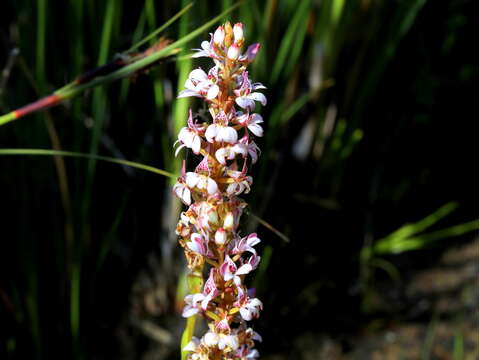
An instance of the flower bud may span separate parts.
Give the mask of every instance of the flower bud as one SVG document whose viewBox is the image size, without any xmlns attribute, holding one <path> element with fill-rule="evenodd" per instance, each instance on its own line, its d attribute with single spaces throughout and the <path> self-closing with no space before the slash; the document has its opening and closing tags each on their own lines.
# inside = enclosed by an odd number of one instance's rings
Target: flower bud
<svg viewBox="0 0 479 360">
<path fill-rule="evenodd" d="M 234 217 L 232 212 L 228 212 L 224 218 L 223 228 L 227 231 L 229 231 L 233 230 L 234 226 Z"/>
<path fill-rule="evenodd" d="M 233 28 L 234 38 L 235 43 L 242 43 L 244 39 L 243 30 L 243 24 L 241 23 L 236 23 Z"/>
<path fill-rule="evenodd" d="M 232 60 L 236 60 L 239 56 L 240 52 L 239 46 L 235 43 L 228 48 L 227 57 Z"/>
<path fill-rule="evenodd" d="M 216 30 L 214 34 L 213 39 L 214 43 L 218 44 L 219 45 L 223 45 L 223 44 L 225 37 L 225 33 L 224 28 L 223 26 L 219 26 Z"/>
<path fill-rule="evenodd" d="M 227 237 L 226 231 L 222 228 L 220 228 L 216 231 L 215 236 L 215 242 L 218 246 L 222 246 L 226 243 Z"/>
<path fill-rule="evenodd" d="M 214 210 L 210 210 L 208 213 L 208 222 L 213 225 L 218 225 L 218 213 Z"/>
<path fill-rule="evenodd" d="M 224 42 L 226 47 L 229 47 L 233 42 L 233 36 L 234 36 L 232 27 L 231 26 L 230 22 L 226 22 L 224 25 L 225 37 Z"/>
</svg>

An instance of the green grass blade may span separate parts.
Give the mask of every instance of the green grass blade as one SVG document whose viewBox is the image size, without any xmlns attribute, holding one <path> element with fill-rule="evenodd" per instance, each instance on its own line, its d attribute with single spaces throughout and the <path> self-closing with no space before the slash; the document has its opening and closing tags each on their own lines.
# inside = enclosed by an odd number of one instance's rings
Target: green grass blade
<svg viewBox="0 0 479 360">
<path fill-rule="evenodd" d="M 300 37 L 302 31 L 298 31 L 298 29 L 302 29 L 301 25 L 305 26 L 304 24 L 308 16 L 310 4 L 310 0 L 305 0 L 300 3 L 292 20 L 286 32 L 283 37 L 273 68 L 271 75 L 271 83 L 275 84 L 281 75 L 281 73 L 289 61 L 290 52 L 296 43 L 296 41 L 303 41 L 305 37 L 297 40 L 298 32 Z"/>
<path fill-rule="evenodd" d="M 21 149 L 0 149 L 0 155 L 25 155 L 48 156 L 57 156 L 72 157 L 97 160 L 131 167 L 150 172 L 167 177 L 176 178 L 176 175 L 169 172 L 152 166 L 139 163 L 131 161 L 108 157 L 90 154 L 66 151 L 58 151 L 46 149 L 33 149 L 23 148 Z"/>
<path fill-rule="evenodd" d="M 129 53 L 137 49 L 141 46 L 148 42 L 150 40 L 154 38 L 172 24 L 179 18 L 185 14 L 186 12 L 190 10 L 193 5 L 193 2 L 190 2 L 177 13 L 161 26 L 153 32 L 135 44 L 125 52 Z"/>
</svg>

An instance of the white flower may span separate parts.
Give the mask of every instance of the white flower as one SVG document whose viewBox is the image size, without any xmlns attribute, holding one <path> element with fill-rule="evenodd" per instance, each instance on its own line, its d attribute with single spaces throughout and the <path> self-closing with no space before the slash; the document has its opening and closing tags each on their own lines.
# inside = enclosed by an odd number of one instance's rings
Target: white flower
<svg viewBox="0 0 479 360">
<path fill-rule="evenodd" d="M 247 146 L 243 144 L 239 143 L 237 143 L 236 145 L 223 147 L 219 149 L 215 152 L 215 156 L 218 161 L 219 162 L 224 165 L 226 165 L 226 160 L 231 160 L 235 159 L 236 155 L 240 154 L 244 157 L 246 157 L 248 152 Z"/>
<path fill-rule="evenodd" d="M 237 350 L 239 347 L 239 341 L 237 336 L 235 335 L 230 335 L 220 334 L 220 338 L 218 344 L 219 349 L 223 350 L 227 347 L 228 347 L 233 350 Z"/>
<path fill-rule="evenodd" d="M 187 185 L 180 178 L 177 183 L 173 186 L 173 191 L 175 194 L 184 204 L 189 205 L 191 204 L 191 192 Z"/>
<path fill-rule="evenodd" d="M 233 280 L 233 281 L 237 286 L 241 286 L 241 280 L 240 275 L 244 275 L 249 273 L 253 268 L 250 263 L 245 264 L 238 268 L 228 255 L 226 255 L 224 262 L 220 267 L 219 271 L 225 281 Z"/>
<path fill-rule="evenodd" d="M 200 341 L 197 337 L 193 336 L 191 340 L 183 349 L 183 351 L 195 352 L 197 349 L 200 343 Z"/>
<path fill-rule="evenodd" d="M 192 49 L 198 52 L 192 55 L 193 58 L 204 57 L 209 57 L 216 58 L 216 56 L 213 49 L 212 50 L 211 43 L 208 41 L 203 41 L 201 44 L 201 48 L 203 49 Z"/>
<path fill-rule="evenodd" d="M 200 310 L 199 306 L 201 302 L 205 299 L 205 295 L 201 293 L 196 293 L 198 294 L 191 294 L 186 296 L 184 300 L 185 302 L 185 306 L 182 313 L 182 316 L 186 318 L 190 317 L 198 313 Z"/>
<path fill-rule="evenodd" d="M 235 101 L 237 105 L 244 109 L 253 110 L 255 107 L 255 101 L 260 101 L 263 106 L 266 105 L 267 101 L 265 96 L 261 93 L 257 92 L 255 92 L 242 96 L 236 98 Z"/>
<path fill-rule="evenodd" d="M 187 127 L 183 127 L 180 131 L 178 136 L 178 140 L 181 141 L 182 145 L 178 147 L 178 148 L 175 153 L 176 157 L 178 153 L 183 147 L 187 147 L 191 149 L 192 149 L 195 154 L 199 154 L 201 149 L 201 138 L 198 134 L 198 133 L 191 129 Z"/>
<path fill-rule="evenodd" d="M 255 318 L 259 317 L 259 311 L 262 310 L 263 305 L 261 301 L 260 300 L 256 298 L 251 298 L 253 299 L 248 299 L 241 305 L 240 310 L 239 309 L 242 318 L 247 321 L 251 321 L 254 317 Z"/>
<path fill-rule="evenodd" d="M 240 239 L 236 242 L 234 247 L 231 252 L 233 254 L 242 254 L 242 253 L 247 251 L 253 254 L 256 254 L 256 250 L 252 247 L 254 246 L 261 242 L 262 241 L 258 238 L 256 233 L 252 233 L 246 237 L 244 237 Z"/>
<path fill-rule="evenodd" d="M 205 136 L 208 142 L 212 143 L 216 141 L 217 142 L 226 142 L 232 144 L 237 142 L 238 135 L 236 131 L 233 127 L 225 126 L 218 124 L 210 124 L 205 132 Z"/>
<path fill-rule="evenodd" d="M 211 76 L 208 76 L 202 69 L 198 68 L 190 72 L 189 76 L 184 85 L 186 89 L 180 92 L 178 98 L 193 96 L 198 97 L 205 97 L 209 100 L 213 99 L 218 95 L 219 91 L 219 87 L 211 80 L 215 77 Z"/>
<path fill-rule="evenodd" d="M 244 192 L 247 193 L 250 191 L 250 186 L 252 183 L 252 176 L 245 176 L 244 172 L 232 170 L 227 170 L 227 174 L 234 182 L 229 184 L 226 190 L 227 194 L 231 196 L 232 195 L 238 195 Z"/>
<path fill-rule="evenodd" d="M 214 194 L 218 192 L 218 187 L 215 181 L 209 177 L 205 175 L 198 174 L 193 172 L 186 173 L 185 181 L 189 188 L 193 188 L 195 187 L 201 190 L 206 190 L 209 195 Z"/>
<path fill-rule="evenodd" d="M 219 343 L 220 337 L 217 333 L 211 332 L 207 332 L 203 337 L 203 339 L 202 339 L 205 345 L 209 346 L 207 347 L 212 347 L 217 345 Z"/>
<path fill-rule="evenodd" d="M 190 250 L 199 254 L 203 256 L 206 256 L 208 251 L 205 241 L 201 235 L 197 233 L 192 233 L 190 239 L 191 241 L 186 243 L 186 245 Z"/>
<path fill-rule="evenodd" d="M 240 111 L 237 119 L 238 123 L 242 125 L 242 126 L 246 126 L 253 134 L 259 137 L 263 137 L 263 129 L 260 124 L 264 122 L 262 116 L 256 113 L 251 114 L 247 113 L 243 114 Z"/>
</svg>

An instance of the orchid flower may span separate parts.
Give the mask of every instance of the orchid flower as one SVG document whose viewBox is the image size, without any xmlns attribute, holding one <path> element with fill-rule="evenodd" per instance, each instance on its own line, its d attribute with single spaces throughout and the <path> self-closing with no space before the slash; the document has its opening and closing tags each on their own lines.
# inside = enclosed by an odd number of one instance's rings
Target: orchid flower
<svg viewBox="0 0 479 360">
<path fill-rule="evenodd" d="M 224 359 L 229 360 L 256 359 L 260 355 L 254 347 L 254 341 L 261 341 L 261 337 L 245 324 L 258 317 L 263 307 L 262 303 L 244 283 L 245 276 L 257 268 L 260 260 L 255 247 L 261 241 L 255 232 L 243 238 L 238 234 L 241 214 L 248 204 L 237 196 L 249 193 L 253 182 L 252 176 L 248 175 L 248 168 L 258 160 L 260 150 L 253 137 L 262 137 L 264 133 L 262 116 L 254 111 L 257 101 L 266 106 L 266 97 L 259 91 L 266 89 L 262 84 L 251 80 L 247 68 L 259 53 L 259 44 L 250 45 L 244 53 L 244 26 L 240 22 L 233 26 L 227 22 L 212 33 L 209 41 L 203 41 L 192 57 L 208 57 L 215 63 L 208 71 L 198 68 L 191 71 L 178 97 L 199 97 L 206 103 L 212 120 L 197 123 L 190 108 L 186 126 L 179 131 L 175 156 L 183 149 L 190 149 L 194 154 L 202 156 L 202 160 L 188 173 L 184 162 L 181 174 L 172 191 L 189 209 L 182 213 L 176 229 L 180 244 L 184 249 L 191 276 L 202 274 L 205 266 L 210 266 L 209 275 L 204 285 L 191 285 L 190 292 L 184 299 L 183 317 L 202 316 L 208 323 L 208 331 L 200 338 L 193 338 L 182 350 L 188 360 Z"/>
</svg>

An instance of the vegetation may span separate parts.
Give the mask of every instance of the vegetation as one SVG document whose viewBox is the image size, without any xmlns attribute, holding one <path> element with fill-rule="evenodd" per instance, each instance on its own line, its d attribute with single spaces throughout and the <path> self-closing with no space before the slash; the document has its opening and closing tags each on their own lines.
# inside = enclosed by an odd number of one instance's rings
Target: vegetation
<svg viewBox="0 0 479 360">
<path fill-rule="evenodd" d="M 454 244 L 467 242 L 479 227 L 475 142 L 478 127 L 472 115 L 478 101 L 478 57 L 471 49 L 475 34 L 477 7 L 470 1 L 283 0 L 207 1 L 102 1 L 4 0 L 0 5 L 0 123 L 0 187 L 3 211 L 0 262 L 0 358 L 11 359 L 63 357 L 68 359 L 113 358 L 179 358 L 179 340 L 185 322 L 179 315 L 186 290 L 185 265 L 174 229 L 181 206 L 170 191 L 181 169 L 172 147 L 179 130 L 185 125 L 189 108 L 199 109 L 194 99 L 175 99 L 192 69 L 207 60 L 191 59 L 192 49 L 222 21 L 244 22 L 248 39 L 263 46 L 249 74 L 267 86 L 268 107 L 261 109 L 266 135 L 260 140 L 261 160 L 253 167 L 254 191 L 246 197 L 250 205 L 242 226 L 246 233 L 258 232 L 262 261 L 252 282 L 264 304 L 262 316 L 255 325 L 265 341 L 258 348 L 264 357 L 274 354 L 288 356 L 301 336 L 312 333 L 343 339 L 377 323 L 402 318 L 400 310 L 392 313 L 376 308 L 379 289 L 396 292 L 415 271 L 431 265 L 443 251 Z M 19 117 L 11 112 L 53 93 L 56 107 Z M 451 340 L 450 354 L 462 359 L 467 353 L 465 334 L 458 329 Z M 439 315 L 428 312 L 416 320 L 435 325 Z M 429 331 L 423 341 L 430 355 L 433 341 Z M 193 115 L 202 118 L 205 108 Z"/>
</svg>

